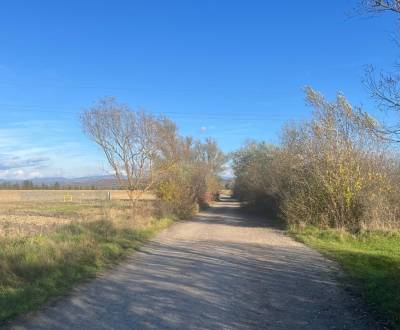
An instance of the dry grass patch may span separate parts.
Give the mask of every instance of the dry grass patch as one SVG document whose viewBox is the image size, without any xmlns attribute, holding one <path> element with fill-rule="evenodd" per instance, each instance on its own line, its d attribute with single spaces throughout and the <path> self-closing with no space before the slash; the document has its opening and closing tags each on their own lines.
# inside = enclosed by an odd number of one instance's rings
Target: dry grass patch
<svg viewBox="0 0 400 330">
<path fill-rule="evenodd" d="M 0 323 L 25 311 L 36 308 L 53 296 L 63 294 L 78 282 L 96 275 L 100 271 L 114 264 L 128 253 L 135 249 L 157 232 L 172 223 L 171 218 L 158 218 L 154 203 L 143 203 L 134 215 L 127 202 L 119 202 L 80 204 L 61 203 L 33 204 L 29 203 L 0 205 Z"/>
<path fill-rule="evenodd" d="M 155 213 L 156 206 L 154 201 L 142 201 L 139 205 L 138 211 L 134 214 L 128 201 L 94 201 L 83 203 L 47 202 L 34 202 L 0 203 L 0 238 L 14 238 L 46 233 L 61 226 L 73 223 L 98 221 L 104 219 L 110 219 L 117 223 L 123 221 L 130 221 L 134 222 L 136 226 L 142 227 L 146 225 L 148 221 Z"/>
</svg>

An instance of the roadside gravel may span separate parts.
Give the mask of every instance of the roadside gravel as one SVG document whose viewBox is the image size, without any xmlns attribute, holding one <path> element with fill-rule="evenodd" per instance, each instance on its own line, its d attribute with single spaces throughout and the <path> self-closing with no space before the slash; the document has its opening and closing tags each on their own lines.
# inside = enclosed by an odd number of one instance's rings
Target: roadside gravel
<svg viewBox="0 0 400 330">
<path fill-rule="evenodd" d="M 10 324 L 9 329 L 379 329 L 378 325 L 369 317 L 357 299 L 344 290 L 340 284 L 341 273 L 336 264 L 324 258 L 318 253 L 285 235 L 283 231 L 264 221 L 241 213 L 237 203 L 226 199 L 189 221 L 177 223 L 159 235 L 121 265 L 87 284 L 77 287 L 69 296 L 61 298 L 37 312 L 28 314 Z"/>
</svg>

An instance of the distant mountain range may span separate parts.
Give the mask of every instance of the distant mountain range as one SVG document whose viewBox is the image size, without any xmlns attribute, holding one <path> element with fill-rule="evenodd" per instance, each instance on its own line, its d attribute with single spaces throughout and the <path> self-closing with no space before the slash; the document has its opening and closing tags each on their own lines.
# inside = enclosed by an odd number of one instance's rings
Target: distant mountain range
<svg viewBox="0 0 400 330">
<path fill-rule="evenodd" d="M 115 177 L 111 175 L 106 175 L 102 176 L 91 176 L 75 178 L 55 177 L 45 177 L 29 179 L 28 181 L 32 182 L 35 186 L 46 185 L 53 185 L 57 183 L 63 186 L 93 186 L 97 188 L 105 188 L 116 187 L 117 185 Z M 6 179 L 0 179 L 0 184 L 8 183 L 21 185 L 26 180 L 14 179 L 4 180 Z"/>
<path fill-rule="evenodd" d="M 51 186 L 57 183 L 61 186 L 82 187 L 94 187 L 98 189 L 118 188 L 118 185 L 115 176 L 111 175 L 90 176 L 74 178 L 56 177 L 47 177 L 33 178 L 28 180 L 20 179 L 0 179 L 0 185 L 9 184 L 17 184 L 21 186 L 23 185 L 24 181 L 28 181 L 32 182 L 34 186 L 40 186 L 42 185 Z M 230 177 L 221 177 L 221 183 L 224 185 L 228 184 L 232 184 L 233 179 Z"/>
</svg>

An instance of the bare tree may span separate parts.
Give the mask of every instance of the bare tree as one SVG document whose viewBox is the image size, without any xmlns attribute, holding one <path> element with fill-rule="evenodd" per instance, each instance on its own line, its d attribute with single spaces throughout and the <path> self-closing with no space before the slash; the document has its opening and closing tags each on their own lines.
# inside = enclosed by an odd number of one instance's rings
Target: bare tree
<svg viewBox="0 0 400 330">
<path fill-rule="evenodd" d="M 359 3 L 359 9 L 363 10 L 367 12 L 377 13 L 387 11 L 396 13 L 400 13 L 400 0 L 361 0 Z"/>
<path fill-rule="evenodd" d="M 366 70 L 363 82 L 370 94 L 372 98 L 380 109 L 384 111 L 388 111 L 393 113 L 400 114 L 400 78 L 399 65 L 395 65 L 392 72 L 378 72 L 370 65 Z M 364 13 L 381 14 L 379 13 L 389 12 L 396 15 L 396 16 L 400 14 L 400 0 L 359 0 L 358 12 Z M 385 125 L 379 133 L 386 135 L 387 139 L 396 142 L 400 142 L 400 123 Z M 400 46 L 399 40 L 394 41 Z"/>
<path fill-rule="evenodd" d="M 162 174 L 166 161 L 162 161 L 167 151 L 163 153 L 162 146 L 175 138 L 175 125 L 165 118 L 157 118 L 142 110 L 134 111 L 126 105 L 118 103 L 115 98 L 102 98 L 82 114 L 81 121 L 84 132 L 101 147 L 113 171 L 120 186 L 127 191 L 128 195 L 134 206 L 142 193 L 152 189 L 157 181 L 158 176 Z"/>
</svg>

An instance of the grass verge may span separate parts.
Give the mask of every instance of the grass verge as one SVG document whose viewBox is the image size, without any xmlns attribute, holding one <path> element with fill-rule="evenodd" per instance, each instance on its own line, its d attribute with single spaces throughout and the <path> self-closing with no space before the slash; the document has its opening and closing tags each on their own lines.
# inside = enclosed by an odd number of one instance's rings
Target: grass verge
<svg viewBox="0 0 400 330">
<path fill-rule="evenodd" d="M 129 253 L 136 249 L 155 234 L 172 223 L 172 219 L 166 218 L 159 220 L 153 220 L 144 228 L 140 229 L 127 226 L 117 226 L 111 221 L 78 222 L 66 225 L 44 235 L 38 235 L 22 238 L 4 239 L 0 240 L 0 326 L 5 321 L 22 313 L 36 308 L 52 297 L 64 294 L 80 281 L 93 277 L 101 271 L 115 264 Z"/>
<path fill-rule="evenodd" d="M 374 312 L 381 317 L 387 320 L 389 325 L 395 329 L 400 329 L 400 232 L 394 232 L 390 233 L 382 232 L 367 232 L 355 235 L 331 229 L 323 230 L 311 227 L 300 230 L 292 228 L 288 231 L 297 239 L 328 256 L 334 258 L 342 267 L 351 283 L 355 284 L 356 289 L 363 297 Z"/>
</svg>

